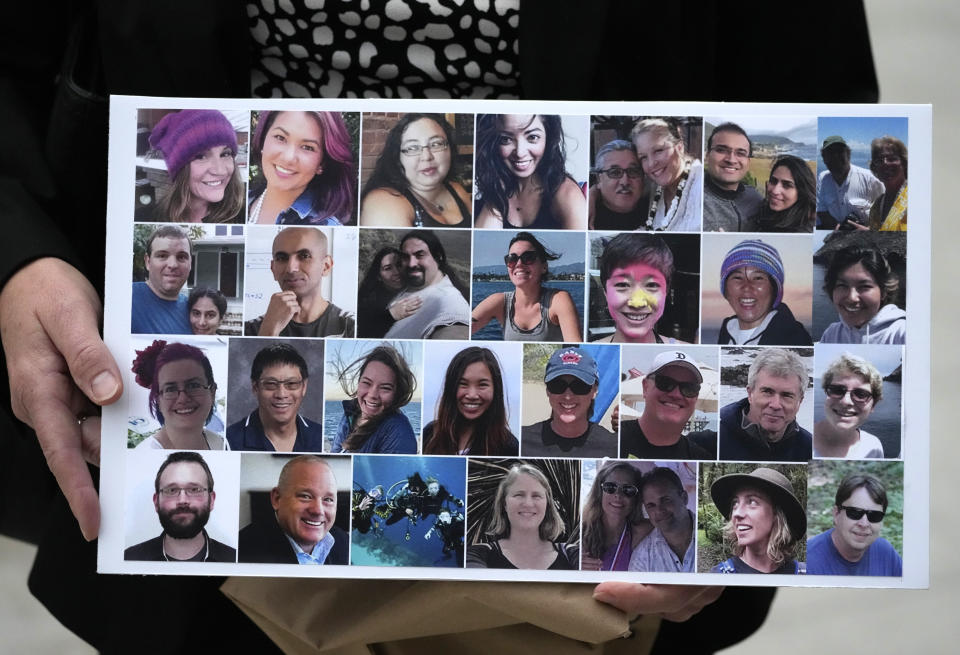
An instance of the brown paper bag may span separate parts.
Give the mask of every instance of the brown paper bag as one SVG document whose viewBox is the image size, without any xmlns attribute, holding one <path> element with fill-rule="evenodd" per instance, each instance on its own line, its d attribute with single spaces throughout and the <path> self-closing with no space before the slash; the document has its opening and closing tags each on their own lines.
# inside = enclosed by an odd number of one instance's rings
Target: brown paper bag
<svg viewBox="0 0 960 655">
<path fill-rule="evenodd" d="M 286 652 L 295 655 L 369 655 L 373 653 L 391 655 L 434 653 L 455 652 L 461 655 L 500 655 L 514 652 L 563 654 L 570 653 L 628 653 L 639 655 L 649 652 L 660 622 L 656 617 L 643 617 L 631 625 L 625 613 L 592 600 L 593 585 L 553 583 L 453 582 L 388 580 L 336 580 L 233 577 L 220 588 Z"/>
</svg>

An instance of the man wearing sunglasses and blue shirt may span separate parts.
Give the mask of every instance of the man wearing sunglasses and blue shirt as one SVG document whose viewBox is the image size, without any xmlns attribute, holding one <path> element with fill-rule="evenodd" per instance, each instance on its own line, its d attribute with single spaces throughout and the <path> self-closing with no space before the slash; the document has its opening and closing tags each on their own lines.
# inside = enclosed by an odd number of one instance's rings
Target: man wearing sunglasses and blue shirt
<svg viewBox="0 0 960 655">
<path fill-rule="evenodd" d="M 668 350 L 657 355 L 653 361 L 650 371 L 643 381 L 644 409 L 637 421 L 625 421 L 621 428 L 621 440 L 620 457 L 665 460 L 716 460 L 716 433 L 712 431 L 692 432 L 684 435 L 684 430 L 694 411 L 703 379 L 702 374 L 694 359 L 684 352 L 677 350 Z"/>
<path fill-rule="evenodd" d="M 887 493 L 883 482 L 872 474 L 852 473 L 844 477 L 838 488 L 832 510 L 834 527 L 810 539 L 807 545 L 807 574 L 833 575 L 902 576 L 902 559 L 890 543 L 879 536 L 888 505 Z"/>
<path fill-rule="evenodd" d="M 616 456 L 616 435 L 598 424 L 590 421 L 599 386 L 599 375 L 596 361 L 586 350 L 574 347 L 561 347 L 554 351 L 547 362 L 544 379 L 551 412 L 550 418 L 532 425 L 521 427 L 521 455 L 525 457 L 566 457 L 599 458 Z"/>
</svg>

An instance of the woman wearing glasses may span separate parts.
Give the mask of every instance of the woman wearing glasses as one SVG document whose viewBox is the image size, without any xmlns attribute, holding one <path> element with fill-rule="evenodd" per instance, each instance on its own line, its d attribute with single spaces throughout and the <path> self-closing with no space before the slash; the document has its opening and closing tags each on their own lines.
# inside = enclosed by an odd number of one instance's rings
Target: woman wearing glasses
<svg viewBox="0 0 960 655">
<path fill-rule="evenodd" d="M 628 231 L 640 229 L 644 225 L 650 199 L 644 194 L 644 177 L 634 145 L 629 141 L 617 139 L 609 142 L 600 148 L 596 155 L 594 172 L 597 177 L 597 183 L 591 187 L 589 197 L 588 224 L 590 229 L 614 231 Z"/>
<path fill-rule="evenodd" d="M 217 387 L 209 360 L 199 348 L 186 344 L 155 340 L 150 346 L 138 352 L 132 366 L 136 383 L 149 390 L 149 411 L 162 427 L 154 434 L 145 438 L 136 448 L 190 450 L 217 450 L 230 449 L 222 436 L 204 427 L 213 415 Z"/>
<path fill-rule="evenodd" d="M 445 227 L 471 227 L 470 194 L 459 182 L 454 181 L 458 172 L 458 155 L 453 127 L 440 114 L 421 114 L 411 113 L 403 116 L 389 132 L 372 174 L 366 183 L 361 198 L 360 225 L 371 226 L 440 228 Z"/>
<path fill-rule="evenodd" d="M 625 462 L 612 462 L 598 466 L 598 471 L 583 510 L 583 530 L 581 570 L 627 571 L 633 548 L 653 530 L 650 522 L 643 518 L 640 495 L 642 473 L 639 468 Z"/>
<path fill-rule="evenodd" d="M 296 225 L 320 225 L 333 226 L 347 224 L 353 220 L 356 183 L 356 164 L 347 127 L 340 112 L 326 112 L 266 111 L 259 114 L 252 144 L 253 165 L 259 165 L 259 174 L 250 181 L 248 223 Z"/>
<path fill-rule="evenodd" d="M 813 440 L 813 457 L 855 459 L 884 458 L 883 446 L 877 437 L 861 429 L 882 397 L 882 377 L 877 369 L 867 360 L 849 353 L 844 353 L 829 365 L 822 375 L 822 385 L 826 394 L 823 419 L 815 424 Z"/>
<path fill-rule="evenodd" d="M 521 432 L 521 454 L 526 457 L 568 457 L 591 458 L 615 457 L 617 452 L 617 436 L 591 420 L 599 387 L 599 376 L 597 363 L 586 349 L 574 347 L 561 347 L 553 352 L 547 362 L 544 378 L 550 417 L 533 425 L 523 426 Z"/>
<path fill-rule="evenodd" d="M 888 231 L 907 231 L 907 175 L 908 165 L 907 148 L 901 140 L 890 136 L 875 138 L 871 143 L 871 153 L 870 170 L 884 183 L 885 193 L 873 203 L 869 213 L 869 228 L 873 230 Z"/>
<path fill-rule="evenodd" d="M 480 114 L 477 118 L 477 228 L 554 229 L 585 229 L 585 197 L 578 184 L 566 171 L 566 155 L 561 117 L 556 115 Z"/>
<path fill-rule="evenodd" d="M 541 570 L 577 570 L 578 556 L 576 547 L 557 540 L 566 529 L 555 503 L 551 487 L 544 473 L 534 466 L 524 463 L 513 466 L 501 480 L 494 499 L 492 519 L 486 533 L 493 541 L 471 545 L 467 550 L 466 568 L 534 569 Z"/>
<path fill-rule="evenodd" d="M 581 342 L 580 318 L 569 292 L 542 286 L 549 275 L 548 262 L 558 259 L 559 255 L 550 251 L 530 232 L 520 232 L 510 240 L 508 252 L 504 259 L 514 290 L 489 295 L 479 303 L 472 313 L 472 334 L 486 326 L 491 319 L 496 319 L 503 326 L 504 340 L 521 341 Z"/>
</svg>

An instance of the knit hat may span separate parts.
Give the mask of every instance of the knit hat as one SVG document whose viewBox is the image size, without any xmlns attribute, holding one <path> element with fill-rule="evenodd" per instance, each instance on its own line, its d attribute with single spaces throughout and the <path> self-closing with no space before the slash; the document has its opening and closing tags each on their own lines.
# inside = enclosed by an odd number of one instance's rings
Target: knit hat
<svg viewBox="0 0 960 655">
<path fill-rule="evenodd" d="M 237 150 L 236 132 L 230 122 L 221 112 L 214 110 L 195 110 L 187 109 L 164 116 L 156 125 L 150 135 L 149 142 L 152 147 L 162 151 L 171 181 L 196 155 L 216 146 L 229 146 L 235 154 Z"/>
<path fill-rule="evenodd" d="M 785 274 L 782 261 L 776 248 L 758 239 L 756 240 L 745 240 L 733 247 L 727 254 L 721 268 L 720 292 L 726 298 L 725 289 L 727 279 L 731 273 L 738 269 L 749 266 L 759 269 L 768 274 L 776 286 L 776 296 L 770 308 L 776 308 L 782 300 Z"/>
<path fill-rule="evenodd" d="M 731 514 L 731 506 L 734 494 L 743 487 L 756 487 L 769 494 L 774 504 L 783 510 L 795 541 L 802 539 L 805 533 L 807 520 L 804 508 L 795 494 L 792 484 L 781 472 L 765 467 L 760 467 L 747 474 L 741 473 L 725 475 L 715 480 L 711 486 L 710 492 L 714 503 L 725 519 L 729 519 Z"/>
</svg>

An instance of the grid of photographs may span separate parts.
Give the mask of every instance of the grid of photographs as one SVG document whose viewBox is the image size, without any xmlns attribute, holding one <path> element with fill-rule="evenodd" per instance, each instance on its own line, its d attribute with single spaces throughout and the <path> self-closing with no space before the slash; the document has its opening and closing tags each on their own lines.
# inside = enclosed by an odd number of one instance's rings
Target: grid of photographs
<svg viewBox="0 0 960 655">
<path fill-rule="evenodd" d="M 750 574 L 821 575 L 902 576 L 904 412 L 901 379 L 906 339 L 908 118 L 795 115 L 642 116 L 165 109 L 142 108 L 137 113 L 132 242 L 124 559 L 327 565 L 349 567 L 419 567 Z"/>
</svg>

